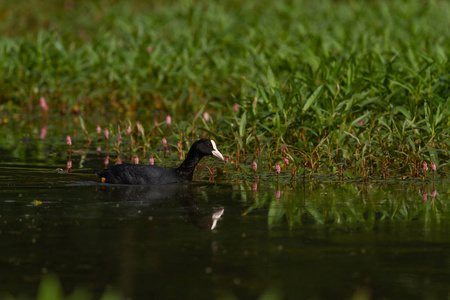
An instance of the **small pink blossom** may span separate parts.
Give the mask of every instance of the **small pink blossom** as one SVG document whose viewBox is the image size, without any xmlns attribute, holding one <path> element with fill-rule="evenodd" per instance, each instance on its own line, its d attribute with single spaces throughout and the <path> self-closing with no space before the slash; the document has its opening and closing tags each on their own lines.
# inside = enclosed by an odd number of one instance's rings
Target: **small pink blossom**
<svg viewBox="0 0 450 300">
<path fill-rule="evenodd" d="M 208 112 L 204 112 L 203 115 L 203 117 L 206 122 L 209 122 L 210 118 L 210 116 Z"/>
<path fill-rule="evenodd" d="M 127 126 L 126 133 L 128 135 L 132 134 L 131 133 L 131 126 Z"/>
<path fill-rule="evenodd" d="M 281 149 L 281 153 L 284 153 L 285 151 L 285 146 L 282 146 Z"/>
<path fill-rule="evenodd" d="M 136 122 L 136 125 L 138 130 L 141 135 L 144 135 L 144 129 L 142 125 L 138 122 Z"/>
<path fill-rule="evenodd" d="M 99 135 L 101 133 L 101 129 L 100 125 L 97 125 L 96 130 L 97 135 Z"/>
<path fill-rule="evenodd" d="M 104 160 L 104 162 L 105 168 L 109 163 L 109 156 L 106 156 Z"/>
<path fill-rule="evenodd" d="M 151 53 L 153 50 L 152 46 L 149 45 L 146 50 L 147 50 L 148 53 Z"/>
<path fill-rule="evenodd" d="M 109 139 L 109 131 L 106 127 L 104 130 L 104 135 L 106 139 Z"/>
<path fill-rule="evenodd" d="M 67 134 L 66 141 L 68 146 L 71 147 L 72 145 L 71 137 L 68 135 Z"/>
<path fill-rule="evenodd" d="M 235 103 L 233 107 L 233 108 L 236 113 L 239 109 L 239 104 Z"/>
<path fill-rule="evenodd" d="M 44 125 L 41 130 L 40 133 L 40 139 L 43 140 L 45 139 L 47 132 L 48 128 L 47 130 L 47 125 Z"/>
<path fill-rule="evenodd" d="M 433 190 L 431 194 L 433 201 L 435 199 L 436 195 L 436 190 Z"/>
<path fill-rule="evenodd" d="M 49 108 L 44 97 L 41 97 L 40 100 L 40 105 L 42 109 L 44 112 L 48 112 Z"/>
<path fill-rule="evenodd" d="M 279 200 L 281 195 L 281 193 L 279 189 L 277 189 L 276 194 L 276 199 Z"/>
<path fill-rule="evenodd" d="M 165 137 L 163 137 L 162 142 L 164 148 L 167 148 L 167 141 Z"/>
<path fill-rule="evenodd" d="M 288 157 L 285 157 L 284 161 L 286 166 L 288 166 L 289 165 L 289 161 Z"/>
<path fill-rule="evenodd" d="M 117 160 L 116 164 L 122 164 L 122 161 L 120 157 L 118 157 Z"/>
<path fill-rule="evenodd" d="M 178 149 L 181 150 L 181 141 L 178 141 L 177 144 Z"/>
<path fill-rule="evenodd" d="M 253 187 L 253 191 L 255 191 L 256 193 L 258 186 L 256 182 L 255 183 L 254 181 Z"/>
<path fill-rule="evenodd" d="M 279 174 L 280 174 L 281 170 L 279 163 L 277 163 L 276 168 L 276 173 Z"/>
<path fill-rule="evenodd" d="M 426 190 L 423 195 L 423 201 L 426 202 L 427 202 L 427 195 Z"/>
<path fill-rule="evenodd" d="M 154 158 L 152 155 L 149 160 L 149 164 L 152 165 L 154 165 Z"/>
<path fill-rule="evenodd" d="M 257 164 L 254 160 L 253 162 L 253 169 L 256 173 L 257 169 Z"/>
<path fill-rule="evenodd" d="M 431 167 L 432 170 L 435 171 L 436 171 L 436 166 L 434 162 L 432 162 Z"/>
<path fill-rule="evenodd" d="M 138 156 L 135 156 L 134 161 L 135 164 L 139 164 L 139 160 Z"/>
<path fill-rule="evenodd" d="M 70 160 L 68 161 L 67 162 L 67 169 L 71 169 L 72 167 L 72 161 Z"/>
<path fill-rule="evenodd" d="M 428 169 L 427 164 L 424 160 L 423 165 L 423 170 L 426 172 Z"/>
<path fill-rule="evenodd" d="M 170 115 L 169 114 L 166 118 L 166 123 L 169 127 L 171 125 L 172 119 Z"/>
<path fill-rule="evenodd" d="M 229 156 L 225 156 L 225 163 L 228 163 L 229 159 Z"/>
<path fill-rule="evenodd" d="M 119 134 L 118 140 L 119 144 L 122 140 L 122 136 L 123 135 Z"/>
<path fill-rule="evenodd" d="M 364 123 L 364 119 L 363 119 L 358 123 L 362 126 Z"/>
</svg>

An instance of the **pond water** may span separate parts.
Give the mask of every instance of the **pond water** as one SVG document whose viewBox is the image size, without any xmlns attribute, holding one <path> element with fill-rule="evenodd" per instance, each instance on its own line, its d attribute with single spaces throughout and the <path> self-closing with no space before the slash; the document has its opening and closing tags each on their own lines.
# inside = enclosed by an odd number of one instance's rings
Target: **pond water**
<svg viewBox="0 0 450 300">
<path fill-rule="evenodd" d="M 74 158 L 72 171 L 64 173 L 65 157 L 46 165 L 45 159 L 34 163 L 3 150 L 0 168 L 0 295 L 35 297 L 43 275 L 51 273 L 58 277 L 66 295 L 81 287 L 99 296 L 113 288 L 129 299 L 419 299 L 442 299 L 450 297 L 450 243 L 449 184 L 447 179 L 423 182 L 351 182 L 299 180 L 292 184 L 285 182 L 277 184 L 275 179 L 242 180 L 236 175 L 212 182 L 201 176 L 191 184 L 158 186 L 116 186 L 103 184 L 92 174 L 94 169 L 103 168 L 103 158 L 94 153 L 85 153 Z"/>
</svg>

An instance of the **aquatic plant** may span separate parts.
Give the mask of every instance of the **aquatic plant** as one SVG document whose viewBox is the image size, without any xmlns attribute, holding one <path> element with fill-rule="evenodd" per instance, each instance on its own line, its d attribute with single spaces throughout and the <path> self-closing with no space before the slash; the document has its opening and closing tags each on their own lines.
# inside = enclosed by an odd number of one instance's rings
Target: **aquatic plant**
<svg viewBox="0 0 450 300">
<path fill-rule="evenodd" d="M 185 150 L 198 137 L 214 138 L 223 144 L 236 169 L 252 173 L 251 163 L 256 160 L 262 173 L 273 169 L 276 161 L 282 162 L 293 179 L 297 173 L 308 179 L 318 178 L 323 174 L 330 174 L 342 180 L 380 180 L 421 178 L 421 160 L 436 162 L 440 172 L 448 172 L 450 127 L 448 57 L 450 39 L 446 27 L 450 6 L 445 0 L 417 4 L 383 1 L 375 3 L 320 2 L 310 3 L 299 0 L 280 3 L 266 1 L 246 4 L 184 1 L 159 7 L 157 12 L 150 6 L 122 1 L 96 6 L 81 5 L 60 12 L 72 18 L 52 21 L 56 24 L 51 31 L 45 22 L 38 21 L 31 29 L 12 21 L 27 16 L 17 15 L 20 9 L 1 2 L 0 11 L 7 17 L 0 30 L 4 37 L 0 42 L 0 54 L 11 59 L 1 61 L 0 87 L 1 143 L 3 148 L 16 149 L 19 144 L 17 137 L 40 138 L 48 148 L 47 130 L 54 136 L 65 136 L 68 131 L 83 130 L 85 137 L 77 136 L 77 151 L 82 145 L 101 140 L 99 128 L 104 130 L 105 155 L 129 162 L 136 154 L 143 158 L 171 156 L 170 151 L 179 140 Z M 35 112 L 44 112 L 41 120 L 32 119 Z M 27 160 L 24 149 L 15 155 Z M 163 137 L 168 144 L 160 148 Z M 83 151 L 97 151 L 87 147 Z"/>
</svg>

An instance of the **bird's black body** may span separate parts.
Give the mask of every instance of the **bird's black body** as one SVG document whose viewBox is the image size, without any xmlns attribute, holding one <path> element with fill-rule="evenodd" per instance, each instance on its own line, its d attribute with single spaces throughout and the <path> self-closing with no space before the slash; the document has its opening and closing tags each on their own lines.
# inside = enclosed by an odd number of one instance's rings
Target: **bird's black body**
<svg viewBox="0 0 450 300">
<path fill-rule="evenodd" d="M 192 145 L 185 160 L 183 162 L 178 168 L 172 169 L 166 169 L 158 166 L 146 165 L 118 164 L 104 170 L 96 171 L 97 176 L 104 179 L 104 183 L 121 184 L 131 184 L 135 185 L 148 184 L 159 185 L 191 181 L 192 180 L 195 168 L 198 163 L 204 156 L 213 155 L 223 160 L 223 157 L 216 147 L 214 141 L 207 139 L 200 139 Z"/>
</svg>

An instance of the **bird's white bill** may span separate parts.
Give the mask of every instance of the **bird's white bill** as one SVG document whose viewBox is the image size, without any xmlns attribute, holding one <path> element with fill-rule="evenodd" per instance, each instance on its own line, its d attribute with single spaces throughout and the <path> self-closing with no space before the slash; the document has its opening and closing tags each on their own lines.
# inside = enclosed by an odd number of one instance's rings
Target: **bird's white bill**
<svg viewBox="0 0 450 300">
<path fill-rule="evenodd" d="M 212 155 L 213 155 L 218 158 L 222 160 L 224 160 L 224 158 L 222 154 L 217 150 L 217 147 L 214 141 L 212 140 L 211 139 L 211 143 L 213 147 Z"/>
</svg>

